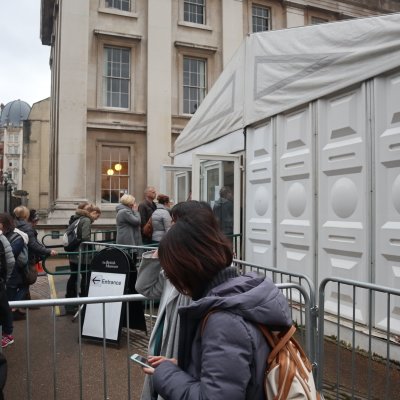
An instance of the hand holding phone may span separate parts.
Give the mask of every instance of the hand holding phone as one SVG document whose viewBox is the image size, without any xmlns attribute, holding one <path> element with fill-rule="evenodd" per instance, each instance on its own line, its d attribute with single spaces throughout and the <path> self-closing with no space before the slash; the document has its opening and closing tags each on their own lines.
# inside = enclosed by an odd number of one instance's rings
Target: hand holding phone
<svg viewBox="0 0 400 400">
<path fill-rule="evenodd" d="M 139 355 L 140 354 L 134 354 L 130 357 L 131 359 L 131 360 L 137 363 L 143 367 L 146 368 L 151 369 L 153 372 L 154 370 L 154 368 L 148 364 L 148 360 L 144 357 Z"/>
</svg>

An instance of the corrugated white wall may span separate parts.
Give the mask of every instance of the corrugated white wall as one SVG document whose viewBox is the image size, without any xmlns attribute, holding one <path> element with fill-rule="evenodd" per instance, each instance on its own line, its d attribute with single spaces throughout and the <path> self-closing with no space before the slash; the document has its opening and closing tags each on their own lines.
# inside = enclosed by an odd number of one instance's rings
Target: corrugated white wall
<svg viewBox="0 0 400 400">
<path fill-rule="evenodd" d="M 396 287 L 400 285 L 400 73 L 399 71 L 360 84 L 271 118 L 261 126 L 247 129 L 246 157 L 246 261 L 309 275 L 317 285 L 322 279 L 332 276 Z M 341 312 L 343 316 L 352 312 L 353 291 L 345 288 L 339 293 L 326 288 L 326 309 L 333 312 L 337 311 L 337 299 L 341 299 Z M 386 327 L 386 298 L 378 296 L 375 302 L 374 317 L 376 326 Z M 356 298 L 356 318 L 360 323 L 367 320 L 367 299 L 361 295 Z M 391 330 L 400 333 L 400 304 L 390 304 Z"/>
</svg>

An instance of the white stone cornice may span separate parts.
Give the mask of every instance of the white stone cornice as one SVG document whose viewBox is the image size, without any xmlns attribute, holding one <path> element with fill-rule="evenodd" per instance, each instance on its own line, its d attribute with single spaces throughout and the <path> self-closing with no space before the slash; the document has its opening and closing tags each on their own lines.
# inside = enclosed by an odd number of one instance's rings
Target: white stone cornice
<svg viewBox="0 0 400 400">
<path fill-rule="evenodd" d="M 94 29 L 93 33 L 97 36 L 110 38 L 111 37 L 121 39 L 126 39 L 135 41 L 139 41 L 138 42 L 142 40 L 142 36 L 140 35 L 129 34 L 123 33 L 113 32 Z"/>
<path fill-rule="evenodd" d="M 179 41 L 175 41 L 174 44 L 175 47 L 178 47 L 187 48 L 199 50 L 210 53 L 216 53 L 218 49 L 217 47 L 213 46 L 203 45 L 192 43 Z"/>
</svg>

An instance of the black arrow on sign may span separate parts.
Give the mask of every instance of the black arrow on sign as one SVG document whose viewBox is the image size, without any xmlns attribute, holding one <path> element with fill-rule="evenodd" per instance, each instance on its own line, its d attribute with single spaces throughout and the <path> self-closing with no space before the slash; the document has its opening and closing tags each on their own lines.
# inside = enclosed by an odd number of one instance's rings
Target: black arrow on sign
<svg viewBox="0 0 400 400">
<path fill-rule="evenodd" d="M 101 282 L 101 280 L 96 278 L 98 277 L 96 275 L 92 280 L 92 281 L 95 285 L 97 282 Z"/>
</svg>

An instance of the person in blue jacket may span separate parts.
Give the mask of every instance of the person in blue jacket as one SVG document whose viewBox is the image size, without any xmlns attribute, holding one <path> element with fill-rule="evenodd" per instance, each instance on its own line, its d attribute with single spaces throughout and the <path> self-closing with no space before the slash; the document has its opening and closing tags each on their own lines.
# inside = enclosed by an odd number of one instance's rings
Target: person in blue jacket
<svg viewBox="0 0 400 400">
<path fill-rule="evenodd" d="M 202 216 L 202 210 L 198 210 L 195 217 L 179 219 L 162 239 L 159 246 L 159 257 L 166 276 L 179 292 L 191 296 L 193 303 L 179 308 L 180 328 L 178 359 L 167 359 L 161 356 L 149 356 L 148 361 L 153 368 L 144 368 L 145 373 L 153 374 L 153 383 L 155 391 L 165 400 L 171 399 L 260 400 L 265 398 L 263 384 L 266 362 L 270 349 L 257 324 L 261 323 L 277 329 L 285 329 L 292 324 L 289 307 L 285 297 L 272 281 L 253 273 L 239 276 L 236 268 L 232 266 L 232 249 L 224 234 L 220 230 L 211 228 L 206 218 Z"/>
</svg>

